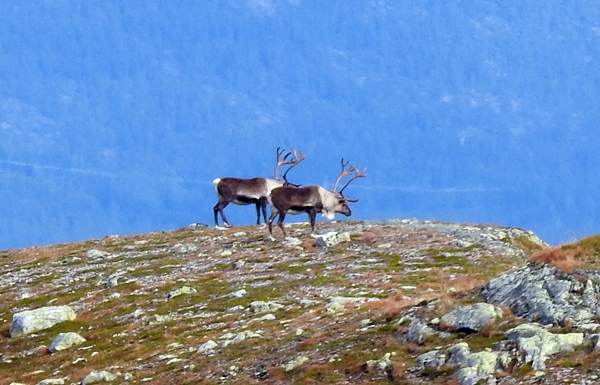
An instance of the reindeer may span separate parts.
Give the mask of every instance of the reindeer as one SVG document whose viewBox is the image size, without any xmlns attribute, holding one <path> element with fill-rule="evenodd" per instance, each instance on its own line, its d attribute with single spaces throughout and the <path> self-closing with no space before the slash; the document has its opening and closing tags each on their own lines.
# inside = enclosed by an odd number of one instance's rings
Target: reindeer
<svg viewBox="0 0 600 385">
<path fill-rule="evenodd" d="M 218 197 L 218 201 L 213 209 L 215 226 L 219 227 L 217 216 L 219 212 L 225 227 L 231 227 L 226 218 L 223 209 L 230 203 L 241 205 L 255 204 L 257 216 L 257 224 L 260 224 L 260 211 L 262 211 L 265 224 L 267 221 L 266 209 L 267 203 L 267 196 L 272 189 L 293 184 L 287 181 L 287 173 L 299 163 L 305 159 L 304 155 L 301 151 L 299 157 L 296 150 L 292 148 L 292 152 L 288 152 L 281 160 L 281 156 L 285 151 L 278 147 L 277 152 L 276 165 L 274 171 L 274 180 L 261 177 L 246 179 L 228 177 L 224 178 L 218 178 L 213 181 Z M 278 173 L 279 167 L 286 164 L 292 165 L 283 174 L 283 181 L 279 178 Z M 288 158 L 293 152 L 293 156 L 290 160 Z"/>
<path fill-rule="evenodd" d="M 352 200 L 343 196 L 343 191 L 354 179 L 358 178 L 367 177 L 365 168 L 362 173 L 355 167 L 351 165 L 346 171 L 347 162 L 342 159 L 342 170 L 334 185 L 333 190 L 329 190 L 317 185 L 303 187 L 285 186 L 274 188 L 268 197 L 269 203 L 272 209 L 268 222 L 268 227 L 270 236 L 273 240 L 272 229 L 272 222 L 278 214 L 279 216 L 277 223 L 283 233 L 284 237 L 287 237 L 283 224 L 286 214 L 292 214 L 307 213 L 309 217 L 312 234 L 315 230 L 315 222 L 316 214 L 320 213 L 328 219 L 332 220 L 337 212 L 348 217 L 352 213 L 347 203 L 353 203 L 358 201 L 358 199 Z M 340 180 L 345 176 L 352 174 L 354 171 L 354 176 L 349 180 L 339 192 L 335 191 Z"/>
</svg>

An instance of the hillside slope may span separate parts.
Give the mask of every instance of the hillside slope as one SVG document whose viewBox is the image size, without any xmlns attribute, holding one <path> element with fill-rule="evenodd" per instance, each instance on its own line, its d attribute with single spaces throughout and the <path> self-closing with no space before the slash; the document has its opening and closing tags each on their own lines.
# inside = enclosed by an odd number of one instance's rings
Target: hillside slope
<svg viewBox="0 0 600 385">
<path fill-rule="evenodd" d="M 176 228 L 192 222 L 208 223 L 215 200 L 212 179 L 225 176 L 250 177 L 271 175 L 276 147 L 303 149 L 308 160 L 291 175 L 295 183 L 332 186 L 342 157 L 369 169 L 369 178 L 353 186 L 351 195 L 362 199 L 354 217 L 361 220 L 406 217 L 473 223 L 494 223 L 531 229 L 553 245 L 596 232 L 600 227 L 600 178 L 594 165 L 600 163 L 597 97 L 600 92 L 600 9 L 594 0 L 553 0 L 542 2 L 482 0 L 460 4 L 430 1 L 314 1 L 234 0 L 218 3 L 185 1 L 173 3 L 158 0 L 97 2 L 73 0 L 3 0 L 0 5 L 0 58 L 0 82 L 0 184 L 7 187 L 0 202 L 0 216 L 6 225 L 0 235 L 0 249 L 78 241 L 112 234 L 137 233 Z M 231 208 L 232 223 L 251 224 L 253 217 Z"/>
<path fill-rule="evenodd" d="M 546 245 L 532 233 L 521 229 L 406 220 L 318 223 L 319 234 L 337 233 L 337 242 L 323 247 L 310 236 L 307 224 L 296 224 L 290 227 L 291 239 L 268 240 L 264 226 L 240 227 L 220 231 L 197 224 L 181 230 L 112 237 L 75 243 L 0 252 L 3 273 L 0 277 L 0 316 L 2 331 L 0 338 L 0 385 L 13 383 L 34 384 L 45 379 L 62 379 L 67 383 L 89 383 L 92 370 L 128 383 L 165 384 L 232 383 L 291 384 L 308 383 L 355 384 L 454 384 L 459 376 L 450 362 L 436 369 L 418 367 L 422 354 L 466 342 L 473 351 L 483 350 L 504 339 L 502 332 L 525 321 L 505 308 L 501 323 L 493 320 L 480 332 L 453 331 L 444 324 L 447 314 L 458 306 L 481 303 L 480 288 L 498 274 L 526 264 L 528 255 Z M 527 365 L 515 364 L 498 378 L 551 383 L 558 377 L 585 381 L 597 371 L 588 364 L 564 365 L 568 359 L 551 357 L 542 376 Z M 28 310 L 67 305 L 75 312 L 76 318 L 25 335 L 13 336 L 15 315 Z M 75 332 L 86 340 L 51 354 L 48 350 L 58 333 Z M 429 319 L 439 333 L 422 339 L 412 337 L 415 318 Z"/>
</svg>

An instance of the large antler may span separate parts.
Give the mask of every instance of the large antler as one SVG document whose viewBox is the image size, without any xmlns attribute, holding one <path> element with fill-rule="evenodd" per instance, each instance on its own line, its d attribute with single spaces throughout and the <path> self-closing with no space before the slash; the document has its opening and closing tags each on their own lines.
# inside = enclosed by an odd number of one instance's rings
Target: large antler
<svg viewBox="0 0 600 385">
<path fill-rule="evenodd" d="M 339 192 L 341 195 L 343 191 L 354 179 L 367 177 L 366 171 L 366 167 L 362 172 L 359 172 L 359 168 L 358 170 L 356 167 L 352 166 L 351 171 L 354 171 L 355 175 L 345 184 Z"/>
<path fill-rule="evenodd" d="M 338 184 L 341 179 L 345 176 L 350 175 L 354 170 L 354 168 L 351 164 L 349 169 L 347 171 L 345 168 L 349 163 L 349 161 L 345 162 L 343 158 L 341 160 L 342 170 L 340 174 L 337 178 L 334 185 L 333 190 L 335 193 Z"/>
<path fill-rule="evenodd" d="M 292 151 L 287 153 L 281 160 L 281 156 L 286 150 L 280 150 L 280 146 L 277 149 L 277 162 L 274 171 L 274 176 L 276 180 L 282 180 L 278 176 L 277 172 L 278 172 L 279 167 L 285 164 L 291 164 L 292 166 L 284 173 L 283 177 L 286 183 L 289 183 L 286 178 L 286 175 L 288 171 L 303 160 L 305 159 L 304 153 L 300 152 L 300 159 L 298 156 L 295 149 L 292 148 Z M 293 157 L 290 159 L 287 158 L 293 153 Z"/>
<path fill-rule="evenodd" d="M 293 157 L 292 165 L 287 169 L 283 175 L 283 178 L 286 183 L 290 184 L 287 180 L 286 176 L 289 171 L 299 163 L 305 159 L 305 155 L 300 151 L 300 157 L 298 157 L 298 155 L 295 149 L 293 148 L 292 147 Z"/>
<path fill-rule="evenodd" d="M 356 167 L 352 165 L 346 170 L 346 165 L 347 167 L 350 161 L 344 162 L 343 157 L 341 161 L 342 170 L 335 183 L 333 190 L 335 192 L 338 184 L 341 179 L 345 176 L 352 174 L 354 171 L 354 176 L 340 189 L 339 193 L 343 198 L 343 191 L 354 179 L 366 177 L 367 176 L 366 171 L 366 167 L 361 173 Z M 357 202 L 359 199 L 352 200 L 345 198 L 347 202 Z"/>
</svg>

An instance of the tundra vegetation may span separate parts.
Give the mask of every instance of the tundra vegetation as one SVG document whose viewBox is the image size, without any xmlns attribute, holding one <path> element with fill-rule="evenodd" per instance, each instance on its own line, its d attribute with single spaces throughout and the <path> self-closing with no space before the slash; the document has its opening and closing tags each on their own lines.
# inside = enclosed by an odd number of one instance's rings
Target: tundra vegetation
<svg viewBox="0 0 600 385">
<path fill-rule="evenodd" d="M 584 322 L 564 322 L 536 330 L 529 315 L 505 305 L 485 303 L 482 293 L 490 292 L 488 282 L 522 268 L 551 270 L 564 279 L 571 277 L 583 285 L 582 293 L 590 292 L 594 274 L 581 272 L 599 270 L 600 236 L 590 237 L 574 243 L 550 248 L 528 231 L 498 227 L 409 220 L 327 222 L 319 225 L 319 233 L 348 234 L 338 243 L 318 248 L 306 222 L 286 226 L 293 241 L 269 242 L 265 225 L 219 229 L 196 225 L 177 230 L 125 236 L 111 236 L 84 242 L 2 251 L 0 283 L 0 384 L 36 384 L 46 380 L 63 380 L 65 384 L 90 383 L 92 377 L 126 383 L 176 384 L 466 384 L 495 378 L 496 383 L 566 383 L 591 384 L 598 380 L 599 366 L 594 313 Z M 69 306 L 77 316 L 45 329 L 11 338 L 9 332 L 15 313 L 52 306 Z M 554 338 L 548 355 L 527 361 L 529 352 L 522 343 L 523 333 L 538 333 Z M 78 334 L 75 345 L 57 350 L 56 337 Z M 463 367 L 459 357 L 478 363 L 477 367 Z M 506 367 L 486 366 L 490 358 Z"/>
</svg>

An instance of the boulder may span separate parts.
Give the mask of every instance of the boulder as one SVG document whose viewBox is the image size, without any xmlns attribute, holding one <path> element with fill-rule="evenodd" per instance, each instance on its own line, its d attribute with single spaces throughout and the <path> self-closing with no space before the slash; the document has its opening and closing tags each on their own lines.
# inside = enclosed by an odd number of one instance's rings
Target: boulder
<svg viewBox="0 0 600 385">
<path fill-rule="evenodd" d="M 600 293 L 598 282 L 600 282 L 600 273 L 590 271 L 577 271 L 573 273 L 565 273 L 553 266 L 548 264 L 529 263 L 526 266 L 508 271 L 492 279 L 487 285 L 482 288 L 481 294 L 486 302 L 508 306 L 514 314 L 525 319 L 546 324 L 560 325 L 570 321 L 576 325 L 588 323 L 600 314 L 600 304 L 598 300 Z"/>
<path fill-rule="evenodd" d="M 537 324 L 522 324 L 506 332 L 508 339 L 516 342 L 519 350 L 525 354 L 525 363 L 531 363 L 533 369 L 538 370 L 545 369 L 545 362 L 551 355 L 563 352 L 570 352 L 585 342 L 583 333 L 552 334 L 543 327 Z"/>
<path fill-rule="evenodd" d="M 64 350 L 74 345 L 78 345 L 82 343 L 86 342 L 86 339 L 81 336 L 77 333 L 73 332 L 66 333 L 59 333 L 54 339 L 50 345 L 48 349 L 51 353 L 58 351 Z"/>
<path fill-rule="evenodd" d="M 441 317 L 441 321 L 450 328 L 454 330 L 463 330 L 471 332 L 478 332 L 484 327 L 492 322 L 496 319 L 502 317 L 502 310 L 492 305 L 485 303 L 477 303 L 470 305 L 457 307 L 447 314 Z"/>
<path fill-rule="evenodd" d="M 10 326 L 9 333 L 11 338 L 31 333 L 50 328 L 56 324 L 66 321 L 74 320 L 76 316 L 75 312 L 68 306 L 51 306 L 20 312 L 13 315 L 13 319 Z"/>
</svg>

